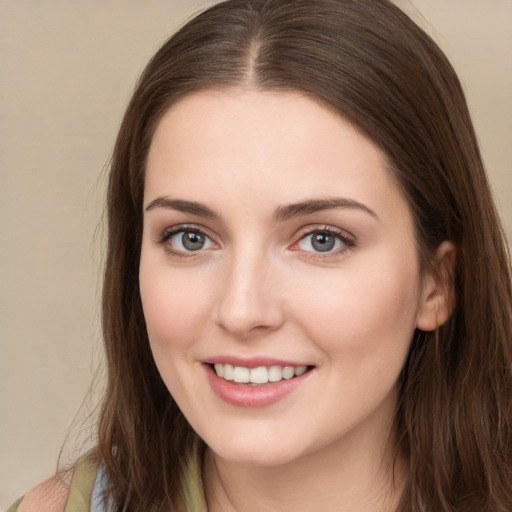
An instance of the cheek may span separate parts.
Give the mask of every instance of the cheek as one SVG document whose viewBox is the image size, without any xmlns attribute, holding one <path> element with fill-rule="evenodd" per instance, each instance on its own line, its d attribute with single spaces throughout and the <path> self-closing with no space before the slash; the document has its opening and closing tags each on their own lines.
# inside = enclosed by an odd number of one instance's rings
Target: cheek
<svg viewBox="0 0 512 512">
<path fill-rule="evenodd" d="M 190 381 L 191 373 L 197 364 L 194 352 L 197 342 L 202 338 L 205 326 L 210 314 L 210 300 L 208 290 L 199 285 L 205 280 L 193 270 L 192 274 L 182 271 L 178 272 L 166 265 L 152 264 L 142 257 L 139 276 L 141 297 L 148 335 L 153 358 L 164 383 L 184 412 L 188 410 L 187 404 L 201 404 L 200 389 L 197 389 L 198 382 Z"/>
<path fill-rule="evenodd" d="M 340 359 L 347 362 L 356 362 L 368 365 L 375 369 L 379 361 L 383 363 L 400 364 L 405 356 L 415 329 L 420 293 L 418 273 L 416 267 L 409 262 L 404 265 L 383 265 L 381 260 L 381 265 L 365 265 L 357 269 L 348 269 L 321 282 L 304 284 L 308 292 L 297 290 L 293 295 L 297 300 L 298 309 L 307 312 L 308 323 L 303 319 L 303 325 L 309 336 L 332 359 Z"/>
<path fill-rule="evenodd" d="M 203 280 L 192 270 L 193 275 L 182 271 L 173 273 L 172 268 L 164 268 L 160 266 L 147 264 L 142 258 L 139 277 L 141 297 L 148 334 L 152 349 L 156 360 L 162 354 L 184 350 L 194 342 L 201 338 L 203 328 L 210 313 L 210 300 L 208 290 L 199 285 Z"/>
</svg>

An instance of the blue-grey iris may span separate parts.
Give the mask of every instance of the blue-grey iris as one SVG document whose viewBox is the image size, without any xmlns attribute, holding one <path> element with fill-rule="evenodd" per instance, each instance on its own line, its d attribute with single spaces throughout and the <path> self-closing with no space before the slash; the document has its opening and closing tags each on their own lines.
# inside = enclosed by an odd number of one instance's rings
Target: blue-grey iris
<svg viewBox="0 0 512 512">
<path fill-rule="evenodd" d="M 314 249 L 319 252 L 326 252 L 332 250 L 335 244 L 336 240 L 334 236 L 324 233 L 316 233 L 312 235 L 311 243 Z"/>
<path fill-rule="evenodd" d="M 205 241 L 205 235 L 197 232 L 185 232 L 182 236 L 182 243 L 184 248 L 190 251 L 195 251 L 199 250 L 204 247 Z"/>
</svg>

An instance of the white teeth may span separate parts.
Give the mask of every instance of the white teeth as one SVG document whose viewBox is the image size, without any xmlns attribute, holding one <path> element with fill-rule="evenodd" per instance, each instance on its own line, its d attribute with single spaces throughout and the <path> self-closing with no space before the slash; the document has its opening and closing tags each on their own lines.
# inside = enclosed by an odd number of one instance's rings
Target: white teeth
<svg viewBox="0 0 512 512">
<path fill-rule="evenodd" d="M 295 369 L 294 368 L 290 366 L 285 366 L 282 373 L 283 377 L 283 378 L 288 380 L 292 378 L 293 377 L 295 373 Z"/>
<path fill-rule="evenodd" d="M 248 383 L 249 381 L 249 374 L 250 372 L 248 368 L 235 366 L 233 374 L 234 378 L 233 380 L 238 383 Z"/>
<path fill-rule="evenodd" d="M 215 371 L 219 377 L 223 377 L 224 375 L 224 365 L 220 364 L 215 364 L 214 367 Z"/>
<path fill-rule="evenodd" d="M 260 384 L 264 384 L 268 382 L 269 378 L 269 373 L 266 367 L 257 367 L 259 368 L 254 368 L 250 370 L 250 381 L 251 383 Z"/>
<path fill-rule="evenodd" d="M 296 367 L 290 366 L 281 366 L 275 365 L 268 367 L 249 368 L 227 364 L 216 363 L 214 366 L 215 373 L 226 380 L 230 381 L 234 381 L 238 383 L 264 384 L 271 382 L 278 382 L 284 379 L 288 380 L 294 377 L 303 375 L 307 370 L 307 366 L 300 366 Z"/>
<path fill-rule="evenodd" d="M 295 369 L 295 376 L 299 376 L 305 373 L 307 369 L 307 366 L 301 366 L 296 368 Z"/>
<path fill-rule="evenodd" d="M 278 366 L 271 366 L 269 369 L 269 381 L 272 382 L 277 382 L 283 379 L 282 371 L 282 367 Z"/>
<path fill-rule="evenodd" d="M 234 378 L 234 369 L 232 365 L 226 364 L 224 365 L 220 365 L 224 367 L 222 377 L 226 380 L 233 380 Z"/>
</svg>

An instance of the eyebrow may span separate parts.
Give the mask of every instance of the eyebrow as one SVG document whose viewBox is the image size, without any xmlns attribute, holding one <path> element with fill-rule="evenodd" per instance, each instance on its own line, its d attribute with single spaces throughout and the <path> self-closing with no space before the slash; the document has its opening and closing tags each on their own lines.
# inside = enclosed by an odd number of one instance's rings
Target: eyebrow
<svg viewBox="0 0 512 512">
<path fill-rule="evenodd" d="M 159 208 L 170 209 L 192 214 L 198 216 L 207 218 L 218 219 L 219 215 L 202 203 L 178 199 L 173 199 L 163 196 L 165 197 L 159 197 L 149 203 L 145 210 L 147 212 Z"/>
<path fill-rule="evenodd" d="M 333 209 L 353 209 L 360 210 L 378 219 L 378 217 L 376 213 L 364 204 L 354 200 L 346 198 L 336 198 L 317 199 L 305 201 L 288 205 L 281 206 L 276 209 L 273 216 L 275 222 L 283 221 L 298 217 L 307 215 L 321 211 Z"/>
<path fill-rule="evenodd" d="M 334 197 L 336 198 L 316 199 L 308 200 L 278 207 L 274 212 L 273 217 L 274 222 L 280 222 L 326 210 L 335 209 L 355 209 L 366 213 L 378 219 L 377 214 L 364 204 L 351 199 Z M 192 214 L 201 217 L 215 219 L 219 219 L 220 215 L 203 203 L 179 199 L 173 199 L 163 196 L 155 199 L 149 203 L 145 209 L 146 212 L 159 208 L 169 209 Z"/>
</svg>

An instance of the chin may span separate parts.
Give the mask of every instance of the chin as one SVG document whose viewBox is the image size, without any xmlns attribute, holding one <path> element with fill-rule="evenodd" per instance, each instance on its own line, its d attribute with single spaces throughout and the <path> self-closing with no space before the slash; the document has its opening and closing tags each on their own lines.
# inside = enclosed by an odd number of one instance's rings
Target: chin
<svg viewBox="0 0 512 512">
<path fill-rule="evenodd" d="M 298 458 L 298 454 L 292 453 L 277 449 L 264 449 L 260 446 L 253 444 L 249 441 L 245 447 L 238 449 L 231 447 L 224 449 L 221 447 L 217 451 L 212 447 L 210 447 L 217 456 L 232 464 L 243 466 L 258 467 L 267 467 L 285 465 L 292 462 Z"/>
<path fill-rule="evenodd" d="M 302 455 L 300 448 L 294 440 L 289 436 L 278 436 L 274 433 L 270 433 L 266 436 L 264 432 L 255 435 L 250 432 L 243 433 L 240 431 L 234 434 L 226 430 L 223 435 L 204 436 L 203 439 L 211 450 L 219 457 L 232 464 L 247 466 L 273 466 L 286 464 L 295 460 Z"/>
</svg>

